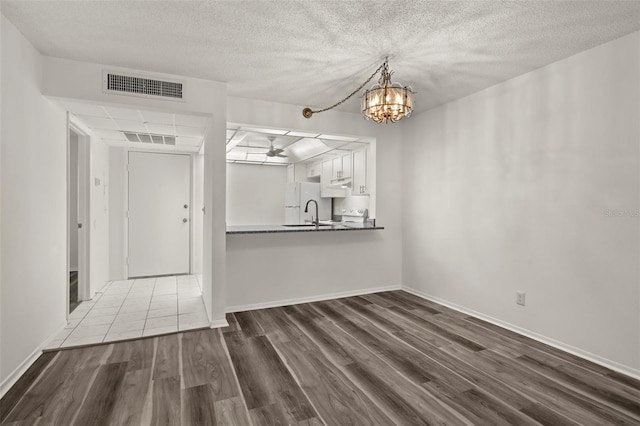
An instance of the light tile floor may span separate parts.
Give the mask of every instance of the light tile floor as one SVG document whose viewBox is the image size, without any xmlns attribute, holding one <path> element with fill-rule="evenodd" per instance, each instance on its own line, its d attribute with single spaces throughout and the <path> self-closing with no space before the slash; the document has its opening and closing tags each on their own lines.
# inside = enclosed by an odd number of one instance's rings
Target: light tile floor
<svg viewBox="0 0 640 426">
<path fill-rule="evenodd" d="M 198 275 L 181 275 L 175 276 L 137 279 L 110 282 L 91 300 L 82 302 L 69 317 L 68 326 L 46 347 L 49 349 L 114 341 L 206 327 L 209 323 L 202 298 Z"/>
</svg>

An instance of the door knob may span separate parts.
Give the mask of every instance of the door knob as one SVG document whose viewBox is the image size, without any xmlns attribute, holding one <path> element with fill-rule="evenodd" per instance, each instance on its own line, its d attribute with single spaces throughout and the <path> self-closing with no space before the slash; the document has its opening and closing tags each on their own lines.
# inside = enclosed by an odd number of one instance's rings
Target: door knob
<svg viewBox="0 0 640 426">
<path fill-rule="evenodd" d="M 188 205 L 186 204 L 184 204 L 184 208 L 187 209 L 188 207 Z"/>
<path fill-rule="evenodd" d="M 183 223 L 187 223 L 188 221 L 188 219 L 187 218 L 183 218 Z"/>
</svg>

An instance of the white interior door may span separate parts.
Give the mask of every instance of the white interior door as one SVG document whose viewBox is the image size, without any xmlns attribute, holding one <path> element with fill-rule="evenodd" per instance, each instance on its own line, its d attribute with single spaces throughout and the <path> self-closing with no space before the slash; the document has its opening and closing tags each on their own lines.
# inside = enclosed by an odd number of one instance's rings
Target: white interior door
<svg viewBox="0 0 640 426">
<path fill-rule="evenodd" d="M 128 277 L 152 276 L 189 273 L 190 260 L 190 157 L 186 155 L 157 153 L 129 152 L 128 209 Z"/>
</svg>

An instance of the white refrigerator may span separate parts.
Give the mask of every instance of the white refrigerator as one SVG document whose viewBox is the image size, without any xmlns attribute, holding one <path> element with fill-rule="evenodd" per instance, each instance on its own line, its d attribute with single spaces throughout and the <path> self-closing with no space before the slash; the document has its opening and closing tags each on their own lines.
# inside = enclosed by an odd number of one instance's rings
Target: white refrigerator
<svg viewBox="0 0 640 426">
<path fill-rule="evenodd" d="M 315 220 L 315 207 L 314 203 L 309 203 L 308 213 L 304 212 L 305 206 L 308 200 L 313 199 L 318 203 L 319 220 L 331 220 L 331 198 L 320 198 L 320 184 L 309 182 L 295 182 L 286 184 L 285 195 L 285 225 L 303 224 L 307 221 L 312 221 L 312 215 Z"/>
</svg>

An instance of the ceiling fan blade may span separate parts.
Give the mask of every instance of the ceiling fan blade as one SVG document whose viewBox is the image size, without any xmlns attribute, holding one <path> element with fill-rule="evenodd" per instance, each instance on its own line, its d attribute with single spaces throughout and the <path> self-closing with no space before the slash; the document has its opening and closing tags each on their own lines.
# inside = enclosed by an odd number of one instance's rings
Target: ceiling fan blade
<svg viewBox="0 0 640 426">
<path fill-rule="evenodd" d="M 285 158 L 287 157 L 287 155 L 281 154 L 277 154 L 274 156 Z"/>
<path fill-rule="evenodd" d="M 274 154 L 278 155 L 279 154 L 285 151 L 282 149 L 278 149 L 280 148 L 276 149 L 273 150 Z"/>
</svg>

